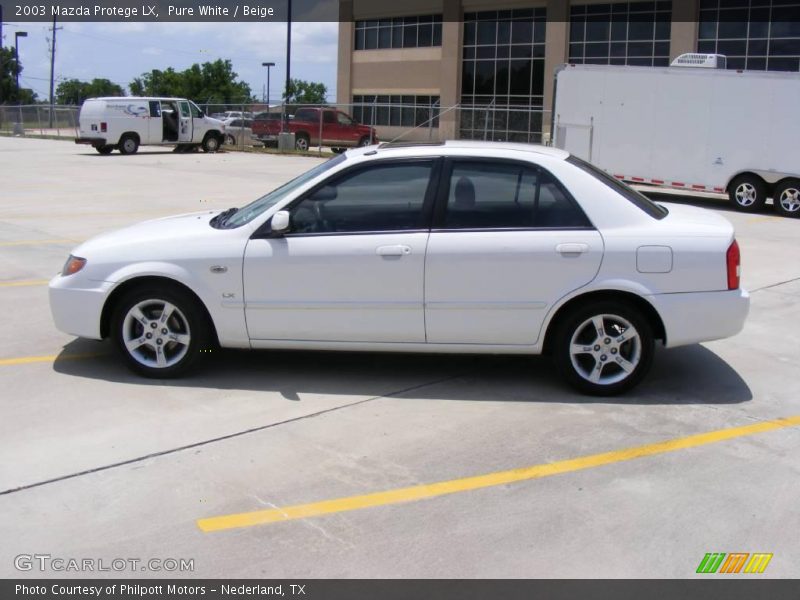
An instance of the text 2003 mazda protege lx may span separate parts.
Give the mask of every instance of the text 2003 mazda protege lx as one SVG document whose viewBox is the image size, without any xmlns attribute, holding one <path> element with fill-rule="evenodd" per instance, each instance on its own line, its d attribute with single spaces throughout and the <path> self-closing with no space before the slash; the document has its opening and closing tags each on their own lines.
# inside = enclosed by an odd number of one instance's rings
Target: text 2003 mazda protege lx
<svg viewBox="0 0 800 600">
<path fill-rule="evenodd" d="M 111 337 L 132 369 L 149 377 L 170 377 L 185 372 L 210 343 L 232 348 L 486 353 L 551 354 L 562 376 L 581 392 L 603 395 L 622 393 L 641 381 L 651 365 L 656 340 L 671 347 L 732 336 L 741 330 L 749 308 L 749 294 L 740 287 L 740 256 L 731 223 L 712 212 L 688 206 L 661 207 L 600 170 L 563 151 L 537 146 L 472 142 L 451 142 L 425 145 L 389 144 L 353 150 L 322 164 L 246 206 L 217 213 L 191 214 L 149 221 L 92 239 L 78 246 L 50 285 L 50 301 L 56 325 L 64 332 L 91 339 Z"/>
</svg>

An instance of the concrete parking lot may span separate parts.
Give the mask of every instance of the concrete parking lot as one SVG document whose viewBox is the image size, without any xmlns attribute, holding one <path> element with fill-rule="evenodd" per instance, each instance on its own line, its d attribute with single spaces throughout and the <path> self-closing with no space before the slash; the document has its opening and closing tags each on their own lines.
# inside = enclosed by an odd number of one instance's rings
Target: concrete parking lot
<svg viewBox="0 0 800 600">
<path fill-rule="evenodd" d="M 799 347 L 800 333 L 800 220 L 736 213 L 720 198 L 658 195 L 658 201 L 689 202 L 720 212 L 735 224 L 743 258 L 743 284 L 752 291 L 751 315 L 742 334 L 728 340 L 658 352 L 651 376 L 630 395 L 605 400 L 578 396 L 556 378 L 546 358 L 515 357 L 222 351 L 208 358 L 201 373 L 176 381 L 144 380 L 129 373 L 107 343 L 78 340 L 55 330 L 49 314 L 46 280 L 59 270 L 76 241 L 137 221 L 177 213 L 242 205 L 317 163 L 319 159 L 235 153 L 181 155 L 144 148 L 136 156 L 105 155 L 65 142 L 0 137 L 0 304 L 3 314 L 0 372 L 0 577 L 86 576 L 80 572 L 18 571 L 14 558 L 22 554 L 83 559 L 193 559 L 194 571 L 167 573 L 178 577 L 692 577 L 706 552 L 773 553 L 763 577 L 793 577 L 800 562 L 800 420 L 773 423 L 776 419 L 800 416 Z M 166 573 L 136 568 L 101 575 L 158 577 Z M 217 519 L 259 511 L 258 516 Z"/>
</svg>

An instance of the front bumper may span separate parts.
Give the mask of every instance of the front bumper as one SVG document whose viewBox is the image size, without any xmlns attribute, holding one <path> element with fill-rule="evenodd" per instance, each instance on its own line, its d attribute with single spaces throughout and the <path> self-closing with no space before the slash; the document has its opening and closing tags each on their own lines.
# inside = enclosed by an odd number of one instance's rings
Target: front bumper
<svg viewBox="0 0 800 600">
<path fill-rule="evenodd" d="M 50 281 L 49 288 L 49 297 L 51 312 L 57 329 L 68 334 L 91 339 L 102 339 L 101 332 L 101 320 L 102 310 L 109 292 L 113 284 L 108 282 L 101 282 L 89 280 L 73 280 L 74 275 L 65 277 L 59 274 Z"/>
<path fill-rule="evenodd" d="M 666 333 L 666 347 L 673 347 L 731 337 L 739 333 L 742 329 L 749 311 L 750 299 L 749 293 L 743 288 L 729 291 L 660 294 L 647 297 L 662 318 Z"/>
</svg>

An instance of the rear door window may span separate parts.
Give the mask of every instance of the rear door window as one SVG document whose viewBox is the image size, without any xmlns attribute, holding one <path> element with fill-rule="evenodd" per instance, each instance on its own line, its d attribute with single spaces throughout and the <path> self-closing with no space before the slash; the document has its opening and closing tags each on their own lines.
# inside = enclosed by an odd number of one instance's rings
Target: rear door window
<svg viewBox="0 0 800 600">
<path fill-rule="evenodd" d="M 591 228 L 591 223 L 577 204 L 552 174 L 540 168 L 511 162 L 479 161 L 454 161 L 450 174 L 448 197 L 441 225 L 444 229 L 518 229 L 541 228 Z"/>
</svg>

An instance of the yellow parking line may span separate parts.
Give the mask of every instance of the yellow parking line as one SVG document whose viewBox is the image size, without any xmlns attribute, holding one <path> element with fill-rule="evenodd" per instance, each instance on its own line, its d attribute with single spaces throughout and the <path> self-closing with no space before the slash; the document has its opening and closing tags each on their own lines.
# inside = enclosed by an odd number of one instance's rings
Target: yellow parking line
<svg viewBox="0 0 800 600">
<path fill-rule="evenodd" d="M 800 415 L 745 426 L 718 430 L 641 446 L 618 450 L 550 463 L 429 484 L 419 485 L 392 490 L 285 507 L 200 519 L 196 523 L 203 532 L 210 532 L 292 520 L 419 500 L 546 477 L 699 446 L 788 427 L 800 425 Z"/>
<path fill-rule="evenodd" d="M 47 362 L 53 362 L 56 360 L 71 360 L 92 358 L 96 358 L 105 355 L 101 353 L 85 353 L 83 354 L 74 354 L 54 355 L 34 356 L 0 359 L 0 366 L 8 366 Z"/>
<path fill-rule="evenodd" d="M 72 244 L 79 243 L 79 240 L 69 239 L 44 239 L 42 240 L 21 240 L 0 242 L 0 247 L 33 245 L 68 244 Z"/>
<path fill-rule="evenodd" d="M 39 280 L 28 280 L 6 281 L 0 281 L 0 287 L 19 287 L 36 286 L 40 286 L 48 284 L 50 280 L 44 279 Z"/>
</svg>

